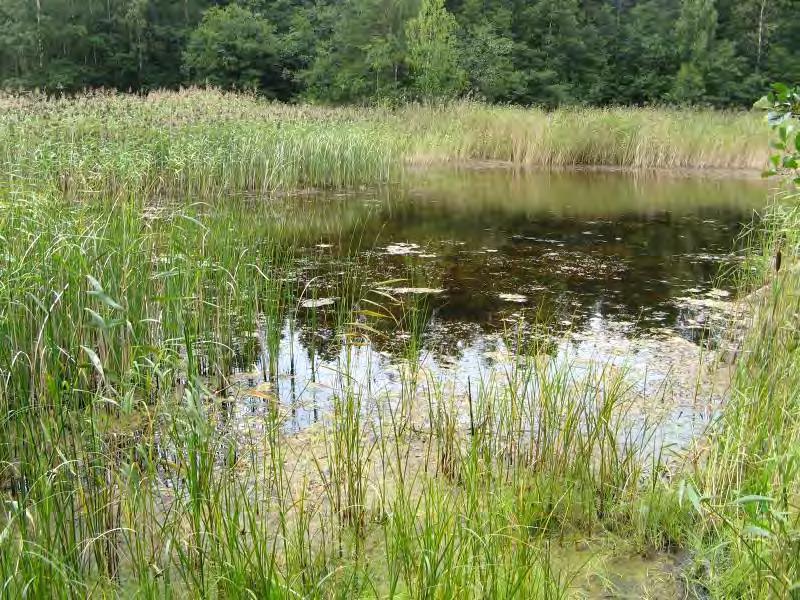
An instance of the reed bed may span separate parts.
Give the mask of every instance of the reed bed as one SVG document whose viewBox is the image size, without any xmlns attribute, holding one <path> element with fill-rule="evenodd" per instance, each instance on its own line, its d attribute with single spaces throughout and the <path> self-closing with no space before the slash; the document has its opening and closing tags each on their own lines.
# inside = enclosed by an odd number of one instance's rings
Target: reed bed
<svg viewBox="0 0 800 600">
<path fill-rule="evenodd" d="M 515 165 L 556 167 L 586 165 L 647 169 L 700 168 L 762 169 L 766 160 L 766 135 L 758 117 L 744 113 L 659 108 L 625 109 L 564 108 L 552 112 L 510 107 L 492 107 L 467 101 L 443 106 L 412 105 L 394 110 L 378 108 L 330 108 L 269 103 L 250 96 L 198 90 L 159 92 L 144 97 L 99 93 L 67 99 L 49 99 L 33 95 L 0 97 L 0 163 L 5 175 L 76 192 L 116 190 L 202 194 L 247 189 L 257 191 L 291 190 L 304 187 L 348 187 L 379 184 L 398 176 L 406 166 L 436 162 L 505 161 Z"/>
<path fill-rule="evenodd" d="M 341 350 L 334 398 L 326 423 L 297 436 L 285 431 L 287 412 L 267 386 L 228 394 L 236 370 L 266 354 L 267 381 L 275 381 L 283 322 L 299 318 L 305 286 L 297 286 L 291 233 L 268 219 L 270 207 L 261 202 L 244 223 L 239 212 L 204 203 L 140 201 L 127 196 L 84 202 L 40 189 L 2 189 L 0 231 L 4 244 L 0 298 L 0 486 L 4 498 L 0 523 L 0 582 L 8 597 L 84 597 L 88 596 L 201 597 L 567 597 L 576 574 L 557 561 L 573 535 L 625 536 L 630 552 L 680 546 L 688 513 L 680 511 L 646 431 L 626 425 L 629 398 L 623 378 L 607 371 L 576 379 L 567 365 L 557 368 L 533 344 L 476 384 L 467 402 L 419 368 L 419 336 L 429 315 L 422 305 L 402 305 L 367 284 L 357 264 L 344 273 L 336 291 L 340 305 L 323 327 L 334 327 Z M 353 352 L 380 334 L 385 319 L 410 333 L 396 356 L 408 365 L 399 394 L 374 390 L 353 363 Z M 239 422 L 231 414 L 247 398 L 262 406 L 255 417 Z M 508 342 L 525 347 L 513 329 Z"/>
<path fill-rule="evenodd" d="M 762 169 L 766 161 L 767 134 L 760 118 L 751 114 L 693 109 L 653 108 L 565 108 L 552 111 L 463 103 L 439 108 L 410 107 L 401 110 L 401 115 L 417 133 L 410 155 L 413 162 L 437 162 L 480 160 L 499 160 L 522 166 L 570 167 L 575 166 L 610 166 L 635 169 L 676 169 L 685 168 Z"/>
</svg>

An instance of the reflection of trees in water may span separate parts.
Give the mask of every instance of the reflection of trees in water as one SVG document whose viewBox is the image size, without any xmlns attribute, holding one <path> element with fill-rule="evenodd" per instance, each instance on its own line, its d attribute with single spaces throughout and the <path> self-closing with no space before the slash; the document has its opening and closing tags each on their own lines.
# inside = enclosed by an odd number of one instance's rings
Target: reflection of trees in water
<svg viewBox="0 0 800 600">
<path fill-rule="evenodd" d="M 637 214 L 645 218 L 651 215 L 668 212 L 675 214 L 695 214 L 699 207 L 709 207 L 737 212 L 744 212 L 763 205 L 765 187 L 762 181 L 739 180 L 731 178 L 681 177 L 668 174 L 563 170 L 559 171 L 463 170 L 443 169 L 424 172 L 406 182 L 406 198 L 423 205 L 434 201 L 441 212 L 453 213 L 475 220 L 481 216 L 517 215 L 530 221 L 549 216 L 567 219 L 576 218 L 585 221 L 593 219 L 618 219 L 624 215 Z M 397 212 L 403 204 L 396 200 Z"/>
<path fill-rule="evenodd" d="M 638 321 L 642 327 L 679 325 L 679 312 L 672 300 L 700 282 L 711 282 L 718 273 L 719 261 L 693 255 L 728 253 L 740 228 L 739 220 L 763 193 L 762 186 L 739 182 L 636 178 L 610 174 L 535 174 L 522 176 L 494 173 L 429 176 L 423 189 L 385 191 L 345 197 L 295 198 L 263 208 L 257 203 L 248 205 L 254 216 L 242 224 L 245 239 L 271 238 L 279 234 L 291 242 L 295 268 L 291 285 L 295 298 L 338 298 L 332 307 L 302 309 L 298 300 L 280 315 L 279 324 L 290 318 L 307 353 L 330 362 L 339 356 L 346 323 L 358 321 L 376 331 L 369 336 L 374 349 L 396 355 L 405 353 L 415 338 L 407 321 L 409 303 L 421 300 L 408 297 L 393 300 L 370 291 L 386 280 L 403 279 L 401 286 L 444 288 L 444 294 L 426 296 L 422 345 L 435 356 L 456 357 L 486 334 L 509 334 L 513 329 L 513 315 L 524 309 L 525 321 L 554 335 L 585 327 L 592 315 Z M 252 340 L 232 341 L 234 368 L 245 368 L 255 354 Z M 388 255 L 382 249 L 396 242 L 415 242 L 428 257 Z M 498 294 L 524 294 L 527 303 L 519 306 L 501 299 Z M 383 319 L 352 311 L 356 307 L 388 315 Z M 235 202 L 214 209 L 234 210 Z M 240 330 L 246 335 L 249 323 L 243 323 Z"/>
<path fill-rule="evenodd" d="M 340 354 L 343 343 L 342 332 L 336 330 L 338 329 L 329 325 L 318 325 L 314 328 L 298 318 L 294 326 L 298 334 L 298 339 L 300 344 L 305 350 L 310 363 L 320 360 L 331 362 L 335 361 Z"/>
<path fill-rule="evenodd" d="M 559 225 L 565 247 L 555 250 L 549 245 L 522 239 L 511 240 L 496 253 L 479 255 L 462 252 L 428 261 L 409 277 L 409 257 L 367 255 L 360 263 L 361 276 L 342 278 L 349 266 L 332 257 L 301 273 L 296 294 L 305 289 L 306 297 L 337 297 L 335 307 L 298 309 L 293 317 L 295 330 L 310 359 L 334 362 L 342 351 L 342 335 L 354 321 L 360 321 L 376 332 L 368 335 L 373 349 L 396 356 L 408 353 L 412 328 L 408 320 L 410 306 L 421 299 L 412 295 L 398 296 L 396 302 L 371 292 L 368 283 L 397 278 L 410 283 L 446 289 L 444 294 L 425 296 L 421 346 L 436 358 L 460 359 L 463 350 L 489 334 L 515 335 L 514 313 L 524 312 L 526 322 L 537 324 L 552 336 L 583 328 L 594 313 L 637 321 L 643 327 L 678 324 L 679 312 L 671 300 L 699 281 L 710 282 L 718 271 L 718 263 L 690 258 L 699 249 L 718 251 L 731 239 L 731 225 L 699 233 L 696 224 L 674 223 L 666 217 L 646 223 L 594 224 L 595 238 L 604 237 L 606 244 L 588 243 L 579 230 L 586 224 Z M 499 293 L 517 293 L 527 296 L 527 302 L 520 306 L 501 300 Z M 252 348 L 234 362 L 237 368 L 245 368 L 255 354 Z M 356 313 L 352 309 L 369 306 L 371 312 L 384 312 L 384 319 Z M 532 233 L 552 230 L 552 224 L 542 223 Z M 354 302 L 359 293 L 375 304 Z M 649 311 L 659 311 L 658 319 L 648 319 Z M 529 335 L 530 327 L 520 331 L 524 337 Z M 623 237 L 623 242 L 615 242 L 614 237 Z"/>
</svg>

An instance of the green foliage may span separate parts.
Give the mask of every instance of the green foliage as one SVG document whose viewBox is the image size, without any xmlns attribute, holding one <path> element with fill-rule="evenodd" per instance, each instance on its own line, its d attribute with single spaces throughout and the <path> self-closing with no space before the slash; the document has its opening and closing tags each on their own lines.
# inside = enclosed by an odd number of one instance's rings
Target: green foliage
<svg viewBox="0 0 800 600">
<path fill-rule="evenodd" d="M 754 290 L 743 302 L 751 315 L 748 329 L 740 343 L 740 357 L 736 363 L 730 398 L 711 432 L 709 454 L 697 471 L 697 486 L 685 486 L 694 511 L 703 517 L 699 529 L 701 559 L 709 563 L 705 585 L 712 597 L 761 598 L 796 598 L 800 590 L 800 472 L 800 407 L 797 390 L 800 385 L 800 338 L 796 321 L 800 306 L 800 273 L 797 262 L 800 245 L 800 213 L 796 186 L 800 145 L 796 132 L 800 103 L 800 89 L 779 84 L 755 106 L 768 110 L 768 121 L 774 133 L 772 167 L 764 174 L 784 176 L 788 187 L 781 190 L 754 229 L 748 260 L 739 271 L 744 291 Z"/>
<path fill-rule="evenodd" d="M 307 93 L 312 99 L 338 102 L 390 99 L 400 97 L 407 81 L 405 62 L 406 55 L 404 29 L 406 21 L 413 15 L 415 8 L 412 0 L 347 0 L 341 3 L 333 3 L 326 12 L 319 26 L 325 33 L 318 42 L 312 64 L 301 75 L 307 86 Z"/>
<path fill-rule="evenodd" d="M 184 64 L 193 82 L 227 88 L 274 90 L 280 77 L 278 61 L 278 41 L 272 24 L 265 19 L 238 5 L 230 5 L 224 8 L 214 7 L 206 12 L 201 23 L 191 34 L 184 56 Z"/>
<path fill-rule="evenodd" d="M 705 90 L 705 85 L 702 73 L 694 63 L 687 62 L 682 64 L 674 82 L 672 95 L 675 100 L 680 103 L 692 104 L 702 100 Z"/>
<path fill-rule="evenodd" d="M 5 0 L 0 3 L 0 88 L 38 88 L 53 92 L 103 87 L 137 91 L 207 82 L 226 87 L 253 88 L 264 95 L 284 99 L 305 98 L 323 102 L 396 102 L 408 98 L 438 98 L 472 94 L 492 101 L 551 106 L 581 103 L 601 105 L 687 103 L 748 107 L 770 80 L 800 81 L 800 25 L 794 0 L 531 0 L 527 2 L 470 0 L 143 0 Z"/>
<path fill-rule="evenodd" d="M 514 55 L 516 67 L 522 74 L 524 85 L 515 100 L 528 101 L 551 106 L 566 103 L 571 103 L 580 96 L 583 81 L 594 67 L 591 50 L 586 44 L 581 11 L 577 0 L 539 0 L 527 4 L 515 17 L 515 27 L 519 33 Z"/>
<path fill-rule="evenodd" d="M 673 78 L 680 66 L 676 50 L 674 23 L 678 15 L 677 5 L 669 0 L 646 0 L 638 3 L 627 12 L 627 18 L 622 19 L 620 25 L 610 29 L 618 32 L 619 38 L 612 50 L 618 52 L 619 60 L 613 63 L 613 77 L 618 83 L 614 100 L 624 103 L 640 104 L 655 102 L 669 97 Z"/>
<path fill-rule="evenodd" d="M 682 0 L 678 19 L 676 25 L 676 33 L 679 55 L 682 61 L 690 63 L 701 64 L 706 61 L 713 44 L 718 15 L 714 7 L 714 0 Z"/>
<path fill-rule="evenodd" d="M 678 19 L 676 25 L 676 37 L 678 57 L 682 61 L 673 86 L 673 98 L 680 103 L 696 103 L 702 100 L 706 90 L 704 75 L 708 64 L 717 25 L 717 13 L 714 7 L 714 0 L 682 0 Z"/>
<path fill-rule="evenodd" d="M 775 139 L 770 144 L 774 151 L 770 158 L 770 168 L 764 172 L 765 176 L 773 176 L 782 174 L 791 179 L 795 185 L 800 185 L 800 128 L 797 123 L 800 119 L 800 85 L 792 88 L 784 84 L 774 84 L 771 92 L 756 103 L 756 107 L 768 110 L 768 121 L 775 133 Z"/>
<path fill-rule="evenodd" d="M 469 88 L 490 101 L 506 99 L 518 85 L 521 79 L 520 74 L 514 69 L 513 58 L 514 45 L 512 40 L 498 31 L 495 25 L 490 22 L 472 25 L 469 30 L 463 32 L 459 50 L 460 62 L 464 76 L 468 78 Z"/>
<path fill-rule="evenodd" d="M 406 27 L 408 53 L 407 60 L 411 71 L 413 87 L 420 96 L 426 99 L 454 97 L 464 88 L 465 74 L 459 64 L 459 51 L 456 34 L 458 25 L 454 17 L 445 9 L 444 0 L 422 0 L 418 15 L 409 21 Z"/>
</svg>

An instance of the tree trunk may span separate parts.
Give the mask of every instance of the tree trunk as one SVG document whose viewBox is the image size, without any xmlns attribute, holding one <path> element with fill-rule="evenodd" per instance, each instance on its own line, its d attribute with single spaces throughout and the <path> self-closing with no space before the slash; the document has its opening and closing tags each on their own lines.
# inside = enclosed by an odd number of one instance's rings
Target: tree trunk
<svg viewBox="0 0 800 600">
<path fill-rule="evenodd" d="M 767 0 L 761 0 L 758 25 L 757 57 L 756 62 L 756 72 L 760 72 L 760 67 L 762 51 L 763 41 L 763 26 L 764 16 Z"/>
</svg>

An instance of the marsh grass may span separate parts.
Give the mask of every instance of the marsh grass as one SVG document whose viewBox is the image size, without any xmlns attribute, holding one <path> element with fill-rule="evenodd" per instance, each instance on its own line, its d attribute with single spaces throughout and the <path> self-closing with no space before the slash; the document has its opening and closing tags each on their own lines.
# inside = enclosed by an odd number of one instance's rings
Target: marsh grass
<svg viewBox="0 0 800 600">
<path fill-rule="evenodd" d="M 438 106 L 411 105 L 393 111 L 377 108 L 332 108 L 280 105 L 249 96 L 187 89 L 176 93 L 160 92 L 144 97 L 100 93 L 69 99 L 48 99 L 34 95 L 0 97 L 0 164 L 8 177 L 48 185 L 72 195 L 123 190 L 145 194 L 170 193 L 205 196 L 242 190 L 265 191 L 377 185 L 400 176 L 406 165 L 447 162 L 506 161 L 515 165 L 557 167 L 581 165 L 616 166 L 626 168 L 695 168 L 762 169 L 765 163 L 766 136 L 758 117 L 745 113 L 659 108 L 629 109 L 564 108 L 553 112 L 509 107 L 491 107 L 469 102 Z"/>
<path fill-rule="evenodd" d="M 706 582 L 713 595 L 724 597 L 796 597 L 800 589 L 800 511 L 799 496 L 800 434 L 797 397 L 799 365 L 798 360 L 798 328 L 800 272 L 797 261 L 800 239 L 797 232 L 800 221 L 796 193 L 779 192 L 760 224 L 751 231 L 751 250 L 748 261 L 740 273 L 743 289 L 750 291 L 748 298 L 752 320 L 740 348 L 730 399 L 719 421 L 711 432 L 706 457 L 687 480 L 686 499 L 702 517 L 700 556 L 706 563 Z M 775 272 L 775 256 L 779 249 L 785 259 L 779 272 Z"/>
<path fill-rule="evenodd" d="M 550 112 L 544 110 L 462 103 L 438 108 L 407 107 L 399 112 L 417 134 L 412 143 L 411 160 L 422 163 L 482 160 L 499 160 L 522 166 L 570 167 L 575 166 L 610 166 L 639 169 L 715 168 L 758 169 L 764 166 L 767 135 L 759 118 L 747 113 L 665 108 L 565 108 Z"/>
<path fill-rule="evenodd" d="M 573 532 L 629 536 L 638 547 L 667 549 L 679 542 L 663 534 L 676 504 L 658 470 L 647 471 L 639 460 L 649 442 L 626 426 L 627 390 L 610 371 L 575 379 L 568 365 L 556 368 L 534 345 L 512 357 L 504 368 L 474 382 L 468 400 L 421 367 L 422 335 L 431 314 L 424 301 L 398 298 L 369 286 L 363 266 L 348 266 L 330 293 L 338 299 L 326 318 L 340 349 L 333 403 L 324 423 L 301 435 L 289 435 L 284 426 L 288 411 L 268 385 L 244 392 L 263 409 L 244 423 L 232 416 L 240 396 L 229 394 L 233 372 L 265 355 L 266 381 L 276 381 L 285 320 L 305 318 L 301 302 L 314 287 L 300 278 L 292 251 L 298 230 L 272 219 L 269 205 L 255 205 L 249 218 L 212 202 L 142 200 L 121 193 L 84 202 L 59 193 L 21 186 L 2 189 L 0 227 L 3 240 L 0 335 L 0 483 L 3 499 L 0 533 L 0 582 L 8 597 L 75 597 L 137 594 L 146 597 L 329 597 L 353 595 L 426 598 L 471 597 L 566 597 L 575 574 L 556 566 L 550 549 Z M 409 367 L 396 394 L 376 389 L 353 368 L 352 358 L 361 346 L 400 330 L 408 333 L 396 352 Z"/>
<path fill-rule="evenodd" d="M 301 303 L 318 292 L 314 281 L 300 275 L 295 248 L 331 231 L 332 224 L 276 217 L 267 200 L 230 206 L 224 192 L 370 185 L 390 180 L 408 163 L 503 159 L 519 165 L 607 164 L 630 167 L 761 167 L 762 129 L 751 116 L 674 110 L 567 109 L 553 113 L 472 104 L 380 110 L 283 106 L 215 92 L 186 91 L 139 98 L 104 94 L 68 100 L 5 96 L 0 121 L 0 242 L 0 594 L 4 597 L 222 597 L 565 598 L 575 593 L 575 582 L 587 570 L 564 568 L 556 556 L 576 538 L 601 536 L 638 553 L 691 549 L 693 566 L 685 575 L 716 597 L 783 597 L 797 592 L 798 564 L 797 291 L 798 213 L 795 207 L 776 209 L 751 253 L 753 283 L 769 282 L 739 362 L 731 400 L 696 461 L 666 458 L 649 425 L 640 425 L 624 374 L 601 364 L 588 372 L 551 360 L 547 344 L 512 328 L 506 334 L 512 355 L 461 393 L 423 368 L 421 339 L 430 315 L 425 303 L 387 295 L 361 265 L 350 263 L 324 294 L 337 299 L 330 312 L 308 312 Z M 322 423 L 294 436 L 286 432 L 287 411 L 270 384 L 237 393 L 233 375 L 261 361 L 265 383 L 277 382 L 284 323 L 304 321 L 330 330 L 337 367 L 332 406 Z M 407 333 L 395 356 L 404 366 L 399 393 L 374 389 L 353 364 L 359 348 L 398 330 Z M 788 262 L 781 274 L 767 278 L 767 266 L 778 239 Z M 243 423 L 234 414 L 244 396 L 259 409 Z"/>
</svg>

